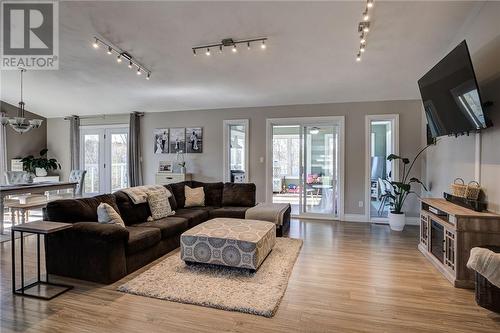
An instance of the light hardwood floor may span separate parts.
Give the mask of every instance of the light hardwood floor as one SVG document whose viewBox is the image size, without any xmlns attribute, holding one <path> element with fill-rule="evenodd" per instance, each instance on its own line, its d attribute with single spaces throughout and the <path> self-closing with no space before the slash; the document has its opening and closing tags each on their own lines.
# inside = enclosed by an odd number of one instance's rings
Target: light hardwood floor
<svg viewBox="0 0 500 333">
<path fill-rule="evenodd" d="M 418 228 L 409 226 L 403 233 L 390 232 L 387 226 L 357 223 L 293 220 L 289 236 L 304 239 L 304 245 L 295 266 L 286 292 L 276 316 L 270 319 L 251 315 L 165 301 L 115 292 L 116 287 L 148 268 L 154 263 L 111 285 L 105 286 L 68 279 L 57 279 L 75 285 L 74 289 L 49 302 L 11 295 L 11 261 L 10 242 L 0 244 L 1 332 L 222 332 L 226 331 L 243 332 L 494 332 L 500 332 L 500 316 L 479 307 L 475 304 L 473 291 L 453 288 L 424 258 L 417 249 Z M 27 242 L 28 274 L 35 274 L 35 241 L 31 236 Z"/>
</svg>

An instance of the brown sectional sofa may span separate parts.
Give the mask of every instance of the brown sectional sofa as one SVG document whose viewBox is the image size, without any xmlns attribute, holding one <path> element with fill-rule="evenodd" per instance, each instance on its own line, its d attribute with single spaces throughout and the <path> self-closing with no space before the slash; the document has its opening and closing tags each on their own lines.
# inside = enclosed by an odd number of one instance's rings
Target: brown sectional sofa
<svg viewBox="0 0 500 333">
<path fill-rule="evenodd" d="M 192 227 L 215 217 L 245 218 L 245 213 L 248 208 L 255 206 L 255 184 L 215 183 L 204 183 L 192 181 L 166 185 L 173 195 L 169 200 L 172 209 L 176 211 L 176 215 L 148 223 L 147 219 L 150 215 L 149 204 L 134 204 L 128 196 L 122 191 L 89 198 L 59 200 L 50 202 L 44 210 L 44 220 L 73 223 L 73 228 L 49 235 L 45 243 L 47 273 L 102 283 L 111 283 L 116 281 L 178 247 L 180 243 L 180 235 Z M 101 224 L 97 222 L 97 207 L 103 201 L 113 206 L 120 214 L 126 224 L 126 228 L 111 224 Z M 184 185 L 194 188 L 203 186 L 205 194 L 205 207 L 184 207 L 185 198 L 184 193 Z M 285 229 L 289 224 L 289 211 L 284 222 Z"/>
</svg>

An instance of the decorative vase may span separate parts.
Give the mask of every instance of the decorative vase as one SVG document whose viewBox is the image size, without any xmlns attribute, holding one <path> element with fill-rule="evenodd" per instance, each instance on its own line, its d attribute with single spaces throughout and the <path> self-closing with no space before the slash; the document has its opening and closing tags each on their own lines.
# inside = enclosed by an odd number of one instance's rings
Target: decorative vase
<svg viewBox="0 0 500 333">
<path fill-rule="evenodd" d="M 186 172 L 186 168 L 181 166 L 180 168 L 180 172 L 181 174 L 185 174 Z"/>
<path fill-rule="evenodd" d="M 389 223 L 391 230 L 397 231 L 401 231 L 404 229 L 405 223 L 406 218 L 405 213 L 400 213 L 398 214 L 391 211 L 388 215 L 389 219 Z"/>
<path fill-rule="evenodd" d="M 43 168 L 35 168 L 35 173 L 37 177 L 43 177 L 47 176 L 47 170 Z"/>
<path fill-rule="evenodd" d="M 24 177 L 24 180 L 25 182 L 30 184 L 33 183 L 35 175 L 33 173 L 29 172 L 27 172 Z"/>
</svg>

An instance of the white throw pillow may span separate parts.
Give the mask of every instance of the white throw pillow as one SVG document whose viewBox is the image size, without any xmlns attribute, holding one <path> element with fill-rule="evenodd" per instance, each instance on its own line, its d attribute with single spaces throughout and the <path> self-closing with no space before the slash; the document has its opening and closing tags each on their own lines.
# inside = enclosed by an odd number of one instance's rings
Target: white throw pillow
<svg viewBox="0 0 500 333">
<path fill-rule="evenodd" d="M 190 188 L 190 187 L 185 185 L 185 207 L 194 207 L 205 206 L 205 195 L 203 187 L 194 188 Z"/>
<path fill-rule="evenodd" d="M 169 216 L 174 215 L 176 211 L 172 211 L 168 198 L 171 196 L 170 192 L 165 188 L 164 188 L 147 192 L 147 200 L 150 208 L 151 214 L 151 219 L 148 218 L 148 220 L 157 220 Z"/>
<path fill-rule="evenodd" d="M 123 220 L 117 211 L 110 205 L 106 203 L 100 203 L 97 209 L 98 222 L 100 223 L 107 224 L 116 224 L 125 227 L 125 224 Z"/>
</svg>

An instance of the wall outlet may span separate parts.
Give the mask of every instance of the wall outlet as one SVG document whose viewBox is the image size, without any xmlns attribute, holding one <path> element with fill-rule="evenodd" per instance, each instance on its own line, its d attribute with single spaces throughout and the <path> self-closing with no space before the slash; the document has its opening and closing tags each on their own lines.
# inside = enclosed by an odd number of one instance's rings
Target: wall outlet
<svg viewBox="0 0 500 333">
<path fill-rule="evenodd" d="M 363 201 L 359 201 L 358 204 L 358 205 L 360 208 L 364 206 L 364 202 Z"/>
</svg>

